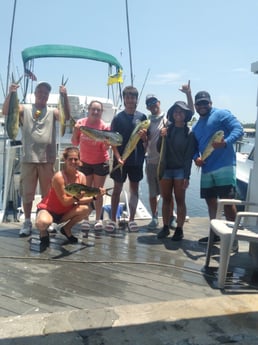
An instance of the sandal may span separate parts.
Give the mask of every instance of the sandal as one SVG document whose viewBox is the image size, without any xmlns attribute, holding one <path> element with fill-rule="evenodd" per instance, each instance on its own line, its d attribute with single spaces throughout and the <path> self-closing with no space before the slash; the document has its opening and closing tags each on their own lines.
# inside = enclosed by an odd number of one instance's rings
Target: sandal
<svg viewBox="0 0 258 345">
<path fill-rule="evenodd" d="M 102 220 L 99 220 L 95 222 L 94 226 L 94 230 L 97 231 L 102 231 L 103 229 L 103 224 Z"/>
<path fill-rule="evenodd" d="M 138 232 L 139 230 L 137 223 L 134 221 L 129 221 L 128 224 L 128 228 L 129 232 Z"/>
<path fill-rule="evenodd" d="M 87 220 L 83 220 L 80 224 L 81 231 L 86 231 L 84 232 L 89 231 L 90 231 L 91 227 L 91 225 L 89 221 Z"/>
<path fill-rule="evenodd" d="M 112 221 L 109 221 L 106 226 L 105 229 L 106 232 L 110 232 L 111 233 L 116 231 L 116 222 Z"/>
<path fill-rule="evenodd" d="M 62 227 L 60 230 L 61 234 L 65 236 L 70 243 L 78 243 L 78 238 L 77 238 L 72 235 L 68 236 L 65 232 L 65 229 Z"/>
</svg>

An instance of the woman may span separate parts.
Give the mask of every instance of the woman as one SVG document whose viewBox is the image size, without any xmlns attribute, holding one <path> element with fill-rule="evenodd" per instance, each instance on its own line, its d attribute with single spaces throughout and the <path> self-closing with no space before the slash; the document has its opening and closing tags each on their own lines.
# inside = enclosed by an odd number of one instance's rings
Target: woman
<svg viewBox="0 0 258 345">
<path fill-rule="evenodd" d="M 164 146 L 164 150 L 161 158 L 163 169 L 160 173 L 160 181 L 161 195 L 163 199 L 162 210 L 163 224 L 163 228 L 157 235 L 158 238 L 163 238 L 169 236 L 170 204 L 171 206 L 172 193 L 174 192 L 177 209 L 177 226 L 171 240 L 174 241 L 179 241 L 183 239 L 183 227 L 186 215 L 185 192 L 189 184 L 190 172 L 191 172 L 192 158 L 195 151 L 195 140 L 193 135 L 187 126 L 187 122 L 191 119 L 193 112 L 187 105 L 185 102 L 177 101 L 168 111 L 167 116 L 170 123 L 168 127 L 161 130 L 161 136 L 165 136 Z M 161 139 L 159 139 L 158 145 L 161 146 Z"/>
<path fill-rule="evenodd" d="M 100 130 L 108 130 L 111 128 L 101 119 L 103 111 L 103 105 L 101 102 L 94 100 L 88 105 L 88 117 L 78 120 L 74 128 L 72 138 L 72 144 L 80 147 L 80 153 L 82 165 L 79 170 L 86 175 L 87 186 L 103 187 L 107 176 L 109 173 L 109 160 L 108 145 L 102 142 L 94 140 L 90 138 L 79 130 L 80 125 Z M 103 224 L 101 218 L 103 202 L 103 197 L 99 197 L 96 201 L 95 205 L 96 213 L 96 219 L 94 227 L 95 230 L 103 230 Z M 84 221 L 84 228 L 90 230 L 90 224 Z"/>
<path fill-rule="evenodd" d="M 60 230 L 63 235 L 67 238 L 70 243 L 77 243 L 78 239 L 72 235 L 71 229 L 76 224 L 89 216 L 91 209 L 90 203 L 98 197 L 84 197 L 82 194 L 75 198 L 66 194 L 65 190 L 65 186 L 72 183 L 86 184 L 86 178 L 84 174 L 78 171 L 78 168 L 80 164 L 80 158 L 79 149 L 76 147 L 67 147 L 63 153 L 64 165 L 63 171 L 56 172 L 52 180 L 52 185 L 48 193 L 37 206 L 38 210 L 36 221 L 36 226 L 40 233 L 41 244 L 42 250 L 49 246 L 49 235 L 47 229 L 53 222 L 60 223 L 68 221 Z"/>
</svg>

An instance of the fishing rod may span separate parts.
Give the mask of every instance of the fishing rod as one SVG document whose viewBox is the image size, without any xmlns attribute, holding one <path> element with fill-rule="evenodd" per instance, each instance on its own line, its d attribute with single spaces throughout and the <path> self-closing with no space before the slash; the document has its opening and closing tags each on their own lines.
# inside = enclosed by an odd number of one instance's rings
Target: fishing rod
<svg viewBox="0 0 258 345">
<path fill-rule="evenodd" d="M 140 92 L 140 94 L 138 98 L 138 104 L 140 102 L 141 96 L 147 80 L 150 72 L 150 68 L 149 68 L 146 74 L 144 82 L 142 88 Z"/>
</svg>

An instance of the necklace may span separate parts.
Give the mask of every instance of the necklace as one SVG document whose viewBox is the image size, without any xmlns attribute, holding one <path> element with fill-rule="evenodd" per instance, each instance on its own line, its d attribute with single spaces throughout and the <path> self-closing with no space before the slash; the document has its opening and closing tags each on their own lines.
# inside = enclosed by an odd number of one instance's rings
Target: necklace
<svg viewBox="0 0 258 345">
<path fill-rule="evenodd" d="M 40 116 L 42 112 L 41 110 L 36 110 L 33 116 L 34 119 L 37 120 L 38 120 L 38 119 Z"/>
</svg>

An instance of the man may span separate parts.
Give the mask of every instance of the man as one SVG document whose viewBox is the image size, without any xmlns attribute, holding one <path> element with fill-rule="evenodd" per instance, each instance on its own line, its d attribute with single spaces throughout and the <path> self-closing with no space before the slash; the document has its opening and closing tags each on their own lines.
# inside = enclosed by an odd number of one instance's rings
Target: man
<svg viewBox="0 0 258 345">
<path fill-rule="evenodd" d="M 244 135 L 243 129 L 240 123 L 230 111 L 222 109 L 213 108 L 211 98 L 209 93 L 205 91 L 199 91 L 195 97 L 195 109 L 200 116 L 199 119 L 192 129 L 197 140 L 198 146 L 198 150 L 194 157 L 195 164 L 199 167 L 202 167 L 201 176 L 201 188 L 200 193 L 207 203 L 209 216 L 210 220 L 216 218 L 217 206 L 217 198 L 234 198 L 236 186 L 236 156 L 233 144 Z M 213 141 L 212 146 L 215 150 L 204 160 L 201 156 L 215 132 L 223 130 L 224 136 L 221 141 L 217 142 Z M 225 206 L 224 210 L 226 219 L 232 221 L 236 218 L 236 208 L 233 206 Z M 199 243 L 207 244 L 208 237 L 199 239 Z M 219 237 L 215 237 L 215 241 L 219 243 Z"/>
<path fill-rule="evenodd" d="M 20 184 L 25 220 L 19 233 L 20 237 L 30 236 L 32 227 L 31 216 L 32 205 L 38 181 L 40 186 L 42 197 L 46 195 L 51 185 L 51 181 L 54 174 L 54 166 L 56 158 L 56 130 L 55 123 L 59 118 L 59 109 L 47 107 L 47 103 L 51 89 L 51 85 L 46 82 L 39 82 L 35 89 L 35 104 L 19 104 L 19 119 L 21 127 L 22 135 L 23 150 L 21 166 L 21 175 Z M 17 92 L 19 85 L 15 84 L 11 84 L 8 95 L 3 106 L 3 114 L 8 114 L 10 98 L 12 92 Z M 70 112 L 68 98 L 65 86 L 60 86 L 60 91 L 64 96 L 64 102 L 66 121 L 70 119 Z"/>
<path fill-rule="evenodd" d="M 121 157 L 133 131 L 138 123 L 147 119 L 146 115 L 137 111 L 138 91 L 134 86 L 126 86 L 123 91 L 123 97 L 125 109 L 114 117 L 111 124 L 111 130 L 120 133 L 123 138 L 123 142 L 121 146 L 113 147 L 114 159 L 114 167 L 118 164 L 122 164 L 121 169 L 117 169 L 112 172 L 110 176 L 114 181 L 114 188 L 111 200 L 111 220 L 106 227 L 106 231 L 113 232 L 116 230 L 116 215 L 122 189 L 127 177 L 129 178 L 130 192 L 129 206 L 130 215 L 128 225 L 129 231 L 134 232 L 138 231 L 138 227 L 134 219 L 139 196 L 138 195 L 139 183 L 143 177 L 143 167 L 145 152 L 145 144 L 147 140 L 147 129 L 141 129 L 138 133 L 140 139 L 135 149 L 124 162 Z"/>
</svg>

